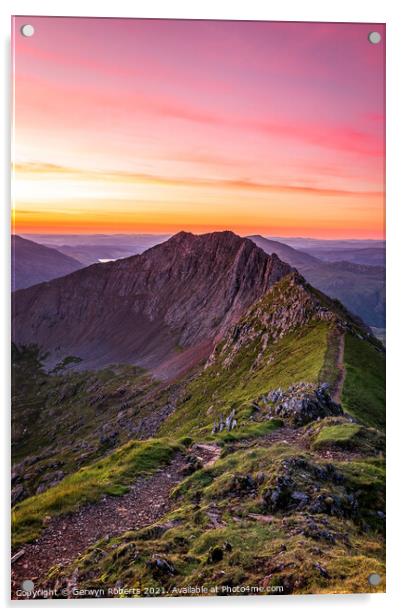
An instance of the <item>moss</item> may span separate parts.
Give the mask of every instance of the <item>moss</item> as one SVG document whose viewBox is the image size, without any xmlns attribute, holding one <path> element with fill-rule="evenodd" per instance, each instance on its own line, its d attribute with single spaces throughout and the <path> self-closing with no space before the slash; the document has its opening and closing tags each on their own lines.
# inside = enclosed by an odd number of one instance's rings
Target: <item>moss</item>
<svg viewBox="0 0 402 616">
<path fill-rule="evenodd" d="M 358 424 L 345 421 L 340 421 L 333 425 L 323 425 L 313 428 L 314 435 L 311 442 L 312 448 L 318 450 L 334 448 L 374 455 L 385 450 L 385 439 L 383 434 L 378 430 L 371 428 L 367 428 Z"/>
<path fill-rule="evenodd" d="M 248 519 L 237 522 L 233 521 L 220 528 L 193 527 L 185 524 L 172 528 L 154 540 L 148 538 L 144 540 L 138 535 L 127 535 L 105 542 L 100 542 L 64 570 L 53 570 L 48 577 L 48 582 L 69 576 L 69 572 L 78 570 L 78 587 L 87 588 L 89 584 L 99 588 L 114 585 L 118 579 L 123 586 L 140 588 L 140 595 L 146 595 L 146 586 L 160 587 L 162 583 L 167 596 L 175 596 L 175 588 L 191 586 L 207 586 L 206 594 L 231 594 L 224 588 L 242 584 L 256 587 L 255 591 L 245 589 L 244 594 L 252 594 L 262 587 L 261 593 L 315 593 L 380 592 L 384 590 L 384 583 L 379 587 L 370 587 L 367 580 L 370 573 L 377 572 L 385 578 L 382 546 L 377 536 L 368 533 L 362 538 L 349 521 L 344 522 L 332 521 L 327 525 L 337 538 L 334 544 L 303 535 L 307 520 L 303 516 L 295 515 L 287 520 L 286 526 L 277 518 L 265 523 Z M 169 562 L 174 568 L 173 575 L 165 575 L 152 569 L 150 565 L 155 554 Z M 283 587 L 276 590 L 275 586 Z"/>
<path fill-rule="evenodd" d="M 350 445 L 354 438 L 359 432 L 361 428 L 358 424 L 347 423 L 340 424 L 331 426 L 327 426 L 321 429 L 314 441 L 314 448 L 324 448 L 332 445 L 341 446 Z"/>
</svg>

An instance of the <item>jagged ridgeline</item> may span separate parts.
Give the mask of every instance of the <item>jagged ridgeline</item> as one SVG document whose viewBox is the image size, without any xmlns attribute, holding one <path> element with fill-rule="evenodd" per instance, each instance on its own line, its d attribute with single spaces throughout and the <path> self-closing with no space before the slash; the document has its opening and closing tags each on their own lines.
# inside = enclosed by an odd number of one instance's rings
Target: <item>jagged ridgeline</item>
<svg viewBox="0 0 402 616">
<path fill-rule="evenodd" d="M 137 583 L 141 593 L 149 586 L 163 587 L 168 595 L 185 586 L 260 586 L 268 592 L 281 585 L 283 592 L 366 592 L 369 573 L 384 575 L 384 504 L 385 350 L 362 321 L 309 285 L 299 273 L 274 255 L 267 255 L 249 240 L 227 232 L 198 236 L 182 233 L 138 256 L 86 268 L 61 278 L 14 293 L 13 402 L 13 543 L 19 556 L 14 565 L 15 581 L 27 578 L 27 566 L 35 566 L 42 584 L 56 588 L 122 586 Z M 62 531 L 64 553 L 55 541 Z"/>
</svg>

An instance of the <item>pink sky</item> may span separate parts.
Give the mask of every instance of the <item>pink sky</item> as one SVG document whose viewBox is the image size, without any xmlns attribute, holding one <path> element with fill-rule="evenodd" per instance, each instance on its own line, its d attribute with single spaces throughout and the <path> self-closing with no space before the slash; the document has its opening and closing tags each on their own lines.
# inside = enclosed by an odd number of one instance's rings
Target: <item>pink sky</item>
<svg viewBox="0 0 402 616">
<path fill-rule="evenodd" d="M 232 229 L 240 233 L 259 232 L 276 235 L 306 235 L 320 237 L 384 237 L 384 79 L 385 29 L 384 25 L 292 23 L 18 17 L 14 19 L 15 114 L 14 161 L 16 168 L 14 187 L 15 229 L 19 232 L 116 232 Z M 36 34 L 31 38 L 23 38 L 18 31 L 23 23 L 33 23 Z M 372 46 L 366 38 L 372 29 L 381 32 L 384 41 Z"/>
</svg>

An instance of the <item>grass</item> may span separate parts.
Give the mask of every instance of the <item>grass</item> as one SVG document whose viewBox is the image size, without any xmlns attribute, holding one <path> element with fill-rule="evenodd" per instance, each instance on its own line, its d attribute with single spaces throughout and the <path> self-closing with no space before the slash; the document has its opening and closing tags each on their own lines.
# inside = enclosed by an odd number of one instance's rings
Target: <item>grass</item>
<svg viewBox="0 0 402 616">
<path fill-rule="evenodd" d="M 253 512 L 257 512 L 262 495 L 268 486 L 274 484 L 279 471 L 298 454 L 289 445 L 275 444 L 268 448 L 260 447 L 230 454 L 216 462 L 213 467 L 199 470 L 180 484 L 174 492 L 175 509 L 151 527 L 101 541 L 93 546 L 64 570 L 57 568 L 50 573 L 50 579 L 68 579 L 72 571 L 78 570 L 78 586 L 96 588 L 112 587 L 118 580 L 123 586 L 140 588 L 143 596 L 147 594 L 146 588 L 163 586 L 168 596 L 175 596 L 174 587 L 201 586 L 218 587 L 218 594 L 226 594 L 222 586 L 283 586 L 283 591 L 302 594 L 315 593 L 380 592 L 384 590 L 384 583 L 373 589 L 368 584 L 368 575 L 374 571 L 385 577 L 383 539 L 379 528 L 366 528 L 363 534 L 358 523 L 347 517 L 307 513 L 300 511 L 276 514 L 262 520 L 253 518 Z M 312 486 L 314 495 L 316 487 L 324 493 L 363 493 L 361 505 L 369 519 L 370 511 L 383 505 L 383 465 L 378 459 L 365 461 L 336 463 L 336 468 L 345 478 L 344 483 L 316 480 Z M 234 475 L 248 475 L 255 477 L 262 471 L 266 476 L 256 493 L 233 494 L 227 490 Z M 168 574 L 151 566 L 155 555 L 171 564 L 175 573 Z M 308 468 L 291 475 L 298 482 L 297 489 L 308 489 Z M 208 512 L 218 512 L 219 526 L 213 527 Z M 211 553 L 218 553 L 218 561 L 211 559 Z M 312 457 L 306 454 L 306 459 L 315 464 Z M 326 468 L 327 462 L 323 461 L 321 467 Z M 306 532 L 311 527 L 317 532 Z M 206 594 L 216 594 L 213 589 Z"/>
<path fill-rule="evenodd" d="M 236 416 L 239 422 L 238 431 L 249 430 L 246 426 L 252 411 L 249 404 L 260 395 L 278 387 L 287 388 L 293 383 L 302 381 L 317 383 L 324 360 L 326 347 L 328 323 L 316 322 L 289 334 L 279 341 L 268 346 L 258 368 L 253 367 L 258 349 L 258 342 L 252 342 L 240 351 L 229 368 L 224 367 L 224 357 L 205 370 L 188 385 L 186 399 L 164 423 L 158 433 L 162 436 L 172 435 L 177 436 L 191 435 L 204 438 L 210 434 L 214 420 L 218 419 L 220 414 L 227 415 L 234 406 L 237 411 Z M 213 413 L 206 413 L 212 404 Z"/>
<path fill-rule="evenodd" d="M 324 427 L 319 433 L 314 442 L 314 448 L 322 448 L 335 445 L 341 446 L 352 442 L 354 438 L 359 432 L 361 428 L 358 424 L 346 423 L 344 424 L 336 425 Z"/>
<path fill-rule="evenodd" d="M 127 488 L 138 476 L 151 473 L 170 461 L 175 452 L 179 449 L 179 445 L 167 440 L 159 439 L 153 439 L 146 441 L 133 441 L 121 447 L 101 460 L 85 467 L 67 477 L 55 486 L 42 493 L 26 499 L 14 507 L 12 514 L 12 529 L 13 545 L 17 545 L 31 541 L 40 534 L 45 516 L 59 516 L 77 509 L 85 503 L 96 501 L 104 494 L 119 496 L 125 492 Z"/>
<path fill-rule="evenodd" d="M 346 369 L 346 374 L 342 396 L 342 402 L 346 410 L 364 424 L 381 429 L 385 428 L 385 354 L 370 344 L 350 334 L 345 335 L 345 346 L 344 361 Z"/>
<path fill-rule="evenodd" d="M 259 422 L 251 423 L 231 432 L 223 432 L 216 435 L 214 439 L 218 444 L 223 445 L 247 439 L 257 438 L 269 434 L 273 431 L 281 427 L 283 424 L 282 420 L 278 419 L 273 419 L 263 422 Z"/>
<path fill-rule="evenodd" d="M 319 450 L 330 448 L 335 448 L 350 451 L 360 452 L 367 455 L 373 455 L 380 452 L 384 452 L 385 448 L 385 437 L 383 433 L 373 428 L 368 428 L 364 426 L 346 421 L 341 418 L 337 418 L 337 421 L 325 420 L 321 422 L 312 430 L 314 433 L 311 443 L 312 449 Z"/>
<path fill-rule="evenodd" d="M 54 374 L 46 373 L 42 365 L 42 356 L 39 348 L 34 346 L 18 348 L 13 345 L 12 429 L 12 462 L 24 468 L 18 470 L 26 497 L 35 494 L 39 486 L 48 485 L 56 469 L 67 475 L 76 471 L 83 464 L 87 465 L 102 457 L 112 450 L 138 437 L 138 427 L 144 419 L 167 403 L 169 398 L 169 387 L 156 382 L 144 369 L 128 365 L 115 365 L 96 371 L 81 371 L 75 370 Z"/>
</svg>

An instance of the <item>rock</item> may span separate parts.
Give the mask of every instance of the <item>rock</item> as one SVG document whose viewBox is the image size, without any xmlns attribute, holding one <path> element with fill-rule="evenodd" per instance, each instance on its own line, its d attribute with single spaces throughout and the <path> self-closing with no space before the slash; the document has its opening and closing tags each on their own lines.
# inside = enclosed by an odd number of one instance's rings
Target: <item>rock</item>
<svg viewBox="0 0 402 616">
<path fill-rule="evenodd" d="M 107 448 L 111 448 L 115 446 L 117 441 L 118 433 L 119 432 L 113 431 L 109 433 L 102 433 L 100 436 L 99 441 L 100 445 Z"/>
<path fill-rule="evenodd" d="M 335 534 L 325 529 L 320 528 L 318 525 L 313 522 L 308 522 L 306 527 L 302 530 L 302 534 L 306 537 L 314 539 L 318 541 L 325 541 L 331 544 L 335 544 L 337 538 Z"/>
<path fill-rule="evenodd" d="M 25 488 L 21 485 L 16 485 L 11 491 L 11 502 L 13 507 L 17 502 L 18 502 L 24 499 L 26 495 Z"/>
<path fill-rule="evenodd" d="M 299 427 L 307 424 L 313 421 L 329 416 L 338 416 L 343 415 L 342 407 L 331 399 L 328 384 L 324 383 L 317 388 L 312 384 L 304 383 L 301 383 L 290 386 L 284 393 L 282 390 L 274 389 L 263 397 L 269 402 L 276 405 L 270 408 L 270 414 L 275 417 L 280 417 L 292 426 Z"/>
<path fill-rule="evenodd" d="M 314 564 L 314 568 L 317 569 L 322 576 L 327 579 L 330 579 L 330 576 L 326 568 L 321 565 L 321 564 L 317 562 L 315 563 Z"/>
<path fill-rule="evenodd" d="M 45 489 L 47 488 L 46 484 L 42 483 L 40 483 L 37 488 L 35 493 L 38 494 L 40 494 L 47 490 Z"/>
<path fill-rule="evenodd" d="M 147 562 L 147 566 L 152 570 L 154 574 L 170 575 L 170 576 L 174 575 L 176 571 L 173 565 L 166 559 L 156 555 L 154 555 L 151 560 Z"/>
<path fill-rule="evenodd" d="M 302 492 L 298 491 L 294 491 L 290 495 L 292 499 L 296 501 L 301 505 L 308 503 L 310 499 L 308 495 Z"/>
<path fill-rule="evenodd" d="M 256 490 L 256 483 L 251 475 L 244 475 L 234 474 L 231 480 L 227 491 L 236 495 L 242 495 Z"/>
<path fill-rule="evenodd" d="M 208 563 L 215 563 L 219 562 L 223 559 L 224 553 L 222 548 L 217 546 L 213 546 L 215 547 L 211 547 L 208 553 L 208 560 L 207 558 Z"/>
<path fill-rule="evenodd" d="M 189 475 L 200 469 L 203 466 L 202 459 L 194 455 L 190 454 L 186 457 L 187 463 L 183 468 L 182 471 L 184 475 Z"/>
<path fill-rule="evenodd" d="M 262 484 L 265 480 L 266 476 L 264 472 L 260 471 L 256 474 L 256 481 L 258 485 Z"/>
<path fill-rule="evenodd" d="M 282 397 L 283 393 L 281 388 L 277 388 L 279 389 L 275 389 L 270 392 L 265 396 L 265 400 L 268 402 L 278 402 Z"/>
</svg>

